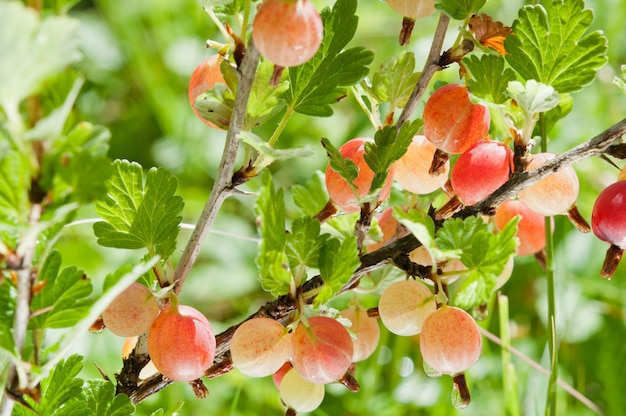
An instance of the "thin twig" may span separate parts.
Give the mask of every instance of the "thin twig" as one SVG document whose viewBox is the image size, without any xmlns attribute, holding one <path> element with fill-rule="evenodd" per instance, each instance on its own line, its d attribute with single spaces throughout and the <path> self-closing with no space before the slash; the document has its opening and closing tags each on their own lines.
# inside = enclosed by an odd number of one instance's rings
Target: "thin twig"
<svg viewBox="0 0 626 416">
<path fill-rule="evenodd" d="M 240 76 L 231 119 L 220 166 L 216 175 L 216 179 L 206 204 L 176 268 L 174 273 L 173 282 L 176 286 L 175 292 L 179 292 L 191 268 L 198 256 L 203 242 L 204 242 L 222 204 L 231 194 L 231 180 L 239 146 L 239 140 L 238 135 L 243 127 L 248 100 L 258 65 L 259 55 L 251 40 L 246 51 L 244 59 L 240 68 Z"/>
<path fill-rule="evenodd" d="M 416 86 L 412 92 L 405 106 L 396 123 L 398 131 L 403 123 L 410 119 L 421 99 L 434 74 L 443 68 L 438 64 L 441 53 L 443 44 L 450 19 L 447 14 L 441 13 L 430 50 L 423 70 Z"/>
</svg>

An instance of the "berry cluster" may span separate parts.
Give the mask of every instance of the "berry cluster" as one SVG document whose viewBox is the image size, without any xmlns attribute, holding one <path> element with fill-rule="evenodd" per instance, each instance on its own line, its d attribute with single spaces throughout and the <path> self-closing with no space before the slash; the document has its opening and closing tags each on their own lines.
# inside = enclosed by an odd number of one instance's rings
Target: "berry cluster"
<svg viewBox="0 0 626 416">
<path fill-rule="evenodd" d="M 204 315 L 193 307 L 177 304 L 175 297 L 170 307 L 160 310 L 156 299 L 147 287 L 139 283 L 134 283 L 112 302 L 102 314 L 104 325 L 114 334 L 125 337 L 135 337 L 148 332 L 148 352 L 154 366 L 160 373 L 174 381 L 192 381 L 200 378 L 211 365 L 215 357 L 216 341 L 211 324 Z"/>
</svg>

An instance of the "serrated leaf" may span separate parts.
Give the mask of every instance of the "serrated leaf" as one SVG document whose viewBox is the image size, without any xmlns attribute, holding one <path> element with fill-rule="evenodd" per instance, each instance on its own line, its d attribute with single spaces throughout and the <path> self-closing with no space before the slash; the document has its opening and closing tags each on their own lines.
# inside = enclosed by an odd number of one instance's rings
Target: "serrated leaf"
<svg viewBox="0 0 626 416">
<path fill-rule="evenodd" d="M 14 288 L 6 281 L 0 285 L 0 305 L 4 305 L 0 309 L 0 347 L 5 352 L 11 356 L 13 360 L 17 360 L 20 354 L 15 345 L 13 333 L 14 314 L 17 294 Z"/>
<path fill-rule="evenodd" d="M 40 273 L 41 282 L 45 285 L 41 291 L 34 296 L 31 302 L 31 309 L 32 313 L 44 312 L 33 317 L 28 325 L 33 329 L 58 328 L 71 327 L 86 316 L 93 301 L 91 297 L 93 289 L 92 284 L 82 271 L 73 266 L 67 267 L 62 270 L 60 268 L 62 260 L 60 254 L 54 250 L 49 256 L 43 266 Z"/>
<path fill-rule="evenodd" d="M 293 200 L 296 205 L 303 214 L 311 217 L 315 216 L 326 204 L 328 200 L 328 196 L 321 172 L 317 171 L 304 185 L 295 184 L 291 187 L 291 191 Z"/>
<path fill-rule="evenodd" d="M 440 248 L 446 250 L 459 250 L 463 252 L 467 252 L 471 251 L 472 241 L 474 235 L 482 231 L 488 231 L 488 227 L 483 220 L 477 217 L 469 217 L 465 219 L 454 218 L 446 220 L 442 227 L 437 231 L 437 235 L 435 241 Z"/>
<path fill-rule="evenodd" d="M 470 309 L 486 303 L 490 300 L 499 275 L 503 272 L 505 265 L 515 253 L 517 242 L 516 236 L 518 219 L 509 222 L 503 230 L 496 234 L 490 232 L 486 224 L 482 227 L 476 222 L 463 222 L 463 227 L 457 222 L 448 229 L 448 238 L 444 241 L 448 242 L 455 240 L 457 246 L 462 247 L 461 261 L 469 270 L 464 274 L 465 278 L 454 300 L 455 305 L 465 309 Z"/>
<path fill-rule="evenodd" d="M 19 221 L 25 221 L 28 210 L 28 191 L 30 188 L 30 175 L 28 163 L 21 153 L 11 150 L 0 157 L 0 217 L 8 218 L 12 218 Z"/>
<path fill-rule="evenodd" d="M 440 0 L 434 4 L 437 9 L 446 13 L 452 18 L 458 20 L 464 20 L 474 14 L 482 8 L 486 2 L 486 0 Z"/>
<path fill-rule="evenodd" d="M 78 49 L 79 45 L 79 37 L 75 35 L 79 25 L 78 20 L 63 16 L 49 16 L 42 20 L 34 9 L 27 7 L 21 2 L 0 2 L 0 57 L 0 103 L 15 107 L 21 100 L 30 95 L 36 93 L 46 79 L 60 72 L 80 57 Z"/>
<path fill-rule="evenodd" d="M 395 126 L 386 126 L 376 132 L 373 142 L 366 142 L 364 158 L 366 162 L 375 174 L 374 178 L 370 187 L 370 192 L 373 192 L 383 187 L 392 166 L 406 151 L 413 138 L 424 123 L 420 118 L 403 124 L 398 134 Z"/>
<path fill-rule="evenodd" d="M 94 224 L 93 229 L 100 245 L 119 248 L 134 249 L 147 248 L 150 253 L 160 255 L 164 261 L 171 255 L 182 218 L 180 214 L 183 207 L 182 198 L 174 195 L 177 185 L 176 179 L 166 170 L 153 168 L 149 170 L 144 186 L 142 169 L 139 164 L 117 159 L 113 164 L 114 172 L 108 184 L 108 194 L 106 199 L 98 201 L 94 204 L 96 211 L 105 221 Z"/>
<path fill-rule="evenodd" d="M 559 93 L 553 87 L 538 82 L 534 80 L 528 80 L 525 85 L 517 81 L 510 82 L 507 88 L 509 95 L 514 99 L 518 106 L 524 110 L 528 114 L 537 114 L 541 112 L 545 112 L 550 110 L 558 105 L 560 100 Z"/>
<path fill-rule="evenodd" d="M 263 158 L 261 162 L 255 165 L 255 169 L 259 172 L 277 160 L 281 161 L 293 158 L 306 157 L 313 154 L 313 146 L 295 147 L 284 149 L 277 149 L 273 147 L 267 142 L 262 139 L 258 136 L 251 132 L 243 131 L 238 134 L 238 138 L 243 142 L 255 149 Z"/>
<path fill-rule="evenodd" d="M 470 72 L 472 78 L 468 78 L 468 85 L 472 94 L 496 104 L 504 104 L 509 98 L 507 88 L 508 84 L 516 79 L 516 74 L 511 68 L 505 68 L 505 61 L 503 57 L 499 55 L 486 55 L 479 56 L 472 54 L 466 56 L 463 60 L 464 65 Z"/>
<path fill-rule="evenodd" d="M 289 89 L 289 82 L 285 81 L 280 82 L 275 88 L 270 85 L 274 65 L 269 61 L 265 60 L 260 65 L 258 69 L 252 86 L 246 111 L 247 112 L 244 124 L 244 130 L 249 130 L 259 125 L 279 112 L 285 107 L 285 103 L 281 96 Z"/>
<path fill-rule="evenodd" d="M 554 0 L 549 12 L 541 5 L 527 5 L 520 10 L 518 18 L 513 24 L 514 36 L 508 36 L 505 41 L 505 47 L 507 51 L 506 60 L 525 80 L 534 79 L 545 84 L 553 86 L 559 93 L 575 92 L 591 82 L 596 77 L 596 70 L 606 63 L 608 47 L 607 40 L 600 30 L 585 34 L 593 20 L 593 11 L 585 8 L 584 0 Z"/>
<path fill-rule="evenodd" d="M 261 240 L 256 261 L 259 271 L 259 280 L 263 288 L 275 296 L 279 296 L 289 292 L 291 281 L 291 273 L 289 269 L 289 260 L 285 252 L 286 239 L 285 232 L 285 209 L 283 189 L 276 191 L 270 174 L 266 172 L 262 177 L 263 184 L 255 205 L 255 211 L 259 219 L 259 228 Z"/>
<path fill-rule="evenodd" d="M 123 394 L 115 395 L 115 387 L 112 382 L 101 380 L 88 380 L 85 384 L 81 399 L 82 405 L 88 409 L 93 415 L 104 416 L 126 416 L 135 414 L 135 408 L 128 397 Z"/>
<path fill-rule="evenodd" d="M 52 371 L 48 377 L 44 378 L 41 384 L 42 395 L 41 402 L 35 407 L 39 412 L 39 414 L 53 415 L 57 409 L 61 408 L 64 404 L 80 395 L 83 383 L 83 380 L 77 377 L 82 369 L 83 365 L 81 356 L 74 354 L 59 362 Z"/>
<path fill-rule="evenodd" d="M 352 235 L 341 241 L 335 238 L 330 238 L 325 241 L 319 253 L 319 266 L 320 274 L 324 282 L 324 286 L 316 297 L 314 303 L 318 306 L 328 302 L 349 280 L 356 270 L 360 265 L 359 253 L 358 253 L 356 237 Z"/>
<path fill-rule="evenodd" d="M 318 264 L 319 252 L 327 236 L 328 235 L 320 235 L 320 221 L 309 217 L 301 217 L 294 220 L 292 224 L 291 231 L 286 238 L 286 253 L 289 260 L 291 269 L 295 270 L 298 268 L 307 267 L 316 268 Z"/>
<path fill-rule="evenodd" d="M 403 108 L 412 92 L 420 76 L 420 72 L 414 72 L 415 66 L 415 57 L 412 52 L 404 51 L 397 57 L 391 57 L 382 64 L 380 71 L 373 75 L 371 90 L 374 95 L 379 102 L 387 102 L 391 103 L 391 108 Z"/>
<path fill-rule="evenodd" d="M 372 52 L 362 47 L 356 47 L 342 51 L 355 34 L 359 18 L 355 15 L 357 0 L 344 0 L 335 3 L 333 9 L 325 8 L 321 13 L 324 26 L 324 37 L 316 55 L 306 63 L 297 67 L 289 68 L 289 89 L 284 96 L 286 103 L 292 110 L 302 114 L 316 116 L 329 116 L 333 114 L 331 106 L 346 94 L 346 87 L 356 84 L 369 73 L 368 66 L 372 61 L 374 56 Z"/>
<path fill-rule="evenodd" d="M 328 156 L 331 168 L 341 176 L 353 189 L 356 193 L 356 188 L 353 184 L 357 177 L 358 177 L 359 169 L 353 161 L 344 157 L 334 145 L 326 138 L 322 138 L 322 144 L 326 151 Z"/>
</svg>

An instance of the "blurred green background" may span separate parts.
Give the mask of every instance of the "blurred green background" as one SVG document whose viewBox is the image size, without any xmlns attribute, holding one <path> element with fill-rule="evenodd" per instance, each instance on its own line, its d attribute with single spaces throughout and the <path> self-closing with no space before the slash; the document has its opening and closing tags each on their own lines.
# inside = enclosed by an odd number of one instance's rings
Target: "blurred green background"
<svg viewBox="0 0 626 416">
<path fill-rule="evenodd" d="M 185 199 L 184 222 L 194 224 L 208 196 L 221 154 L 226 132 L 209 129 L 192 114 L 186 92 L 189 75 L 200 61 L 215 52 L 205 48 L 205 40 L 225 41 L 197 0 L 79 1 L 69 13 L 80 20 L 83 58 L 78 66 L 88 79 L 77 104 L 78 118 L 107 126 L 112 132 L 111 158 L 122 158 L 140 162 L 144 167 L 161 166 L 171 170 L 179 179 L 178 193 Z M 626 367 L 626 328 L 624 324 L 626 297 L 626 265 L 622 264 L 612 281 L 601 280 L 599 272 L 607 246 L 592 235 L 578 234 L 565 218 L 556 218 L 556 271 L 560 377 L 598 405 L 606 415 L 621 415 L 626 407 L 622 370 Z M 337 385 L 328 385 L 326 399 L 314 415 L 506 415 L 500 348 L 485 339 L 483 358 L 467 373 L 473 404 L 459 412 L 450 405 L 451 378 L 429 379 L 422 371 L 416 340 L 383 333 L 380 345 L 373 357 L 357 365 L 356 376 L 362 387 L 356 395 Z M 241 320 L 271 298 L 257 284 L 254 260 L 257 245 L 253 197 L 234 197 L 224 204 L 211 233 L 181 295 L 181 302 L 195 306 L 208 316 L 218 332 Z M 575 94 L 573 111 L 550 133 L 550 151 L 561 152 L 592 137 L 626 116 L 626 97 L 611 82 L 626 59 L 626 31 L 623 23 L 626 0 L 586 1 L 596 13 L 593 29 L 602 29 L 609 39 L 609 64 L 600 70 L 597 79 L 583 91 Z M 285 413 L 271 379 L 249 379 L 235 371 L 206 383 L 211 393 L 204 401 L 195 398 L 188 384 L 176 383 L 138 405 L 138 415 L 147 415 L 161 407 L 171 410 L 184 400 L 180 415 L 277 415 Z M 358 136 L 373 136 L 373 129 L 351 95 L 335 106 L 332 118 L 292 117 L 278 146 L 315 145 L 315 155 L 271 166 L 278 185 L 288 190 L 293 183 L 303 183 L 327 163 L 318 139 L 326 136 L 336 145 Z M 545 275 L 532 256 L 516 259 L 514 275 L 501 291 L 509 298 L 513 346 L 548 368 Z M 82 268 L 97 281 L 121 264 L 137 262 L 144 253 L 98 248 L 89 225 L 66 228 L 60 242 L 65 262 Z M 371 70 L 402 50 L 396 43 L 401 20 L 383 1 L 359 1 L 360 26 L 351 46 L 364 45 L 377 53 Z M 100 378 L 95 362 L 111 377 L 121 368 L 120 351 L 124 340 L 106 332 L 87 336 L 75 349 L 86 356 L 85 378 Z M 615 180 L 617 170 L 598 158 L 575 165 L 582 185 L 578 205 L 583 216 L 589 219 L 594 200 L 602 188 Z M 545 404 L 547 377 L 514 356 L 522 415 L 542 414 Z M 409 48 L 416 54 L 418 68 L 423 65 L 437 20 L 434 15 L 417 22 Z M 490 0 L 483 11 L 510 26 L 523 1 Z M 559 408 L 562 415 L 586 415 L 594 413 L 559 388 Z M 482 325 L 497 335 L 499 322 L 496 306 Z M 279 116 L 255 131 L 267 139 L 278 122 Z M 458 68 L 453 66 L 436 77 L 450 81 L 458 80 Z M 446 45 L 455 41 L 459 22 L 452 22 Z M 181 252 L 191 231 L 181 230 L 179 248 Z M 365 306 L 376 306 L 375 298 L 364 297 Z M 259 182 L 253 179 L 244 187 L 253 191 Z M 95 215 L 87 208 L 80 214 L 87 219 Z M 323 0 L 312 1 L 320 9 L 329 4 Z M 44 5 L 54 7 L 57 3 L 46 1 Z"/>
</svg>

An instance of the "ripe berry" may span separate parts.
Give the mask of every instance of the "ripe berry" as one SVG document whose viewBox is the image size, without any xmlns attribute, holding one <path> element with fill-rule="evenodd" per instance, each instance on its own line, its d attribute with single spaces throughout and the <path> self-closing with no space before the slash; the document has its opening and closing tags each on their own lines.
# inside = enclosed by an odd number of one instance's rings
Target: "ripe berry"
<svg viewBox="0 0 626 416">
<path fill-rule="evenodd" d="M 135 282 L 116 298 L 105 310 L 102 315 L 104 323 L 111 332 L 119 336 L 126 337 L 131 337 L 140 335 L 148 331 L 153 321 L 159 313 L 159 308 L 156 300 L 147 287 L 139 283 Z"/>
<path fill-rule="evenodd" d="M 364 360 L 370 356 L 376 350 L 380 337 L 380 330 L 378 320 L 367 315 L 367 310 L 361 307 L 352 307 L 342 311 L 341 315 L 351 321 L 352 325 L 350 329 L 356 338 L 353 341 L 354 347 L 352 361 L 357 362 Z"/>
<path fill-rule="evenodd" d="M 478 326 L 472 317 L 465 311 L 456 307 L 444 306 L 426 318 L 420 337 L 420 350 L 425 363 L 438 373 L 443 374 L 454 375 L 465 371 L 471 367 L 480 357 L 482 346 L 482 341 Z"/>
<path fill-rule="evenodd" d="M 502 185 L 507 182 L 513 169 L 513 153 L 508 147 L 501 143 L 493 141 L 486 141 L 474 144 L 458 158 L 451 171 L 451 183 L 455 193 L 465 205 L 472 205 L 486 198 Z"/>
<path fill-rule="evenodd" d="M 255 45 L 262 56 L 275 64 L 276 68 L 272 82 L 273 86 L 278 83 L 282 69 L 303 64 L 312 58 L 319 48 L 323 37 L 323 25 L 321 17 L 313 4 L 308 0 L 264 0 L 259 7 L 252 26 L 252 37 Z"/>
<path fill-rule="evenodd" d="M 428 316 L 436 311 L 436 303 L 432 292 L 424 283 L 414 280 L 403 280 L 393 284 L 385 289 L 379 300 L 379 312 L 382 322 L 388 330 L 395 334 L 403 336 L 412 336 L 420 333 L 424 322 Z"/>
<path fill-rule="evenodd" d="M 293 350 L 292 365 L 302 378 L 316 384 L 327 384 L 338 380 L 346 373 L 352 361 L 353 351 L 353 341 L 347 329 L 336 320 L 326 316 L 315 316 L 307 319 L 308 326 L 301 322 L 297 326 L 293 334 Z"/>
<path fill-rule="evenodd" d="M 619 181 L 609 186 L 602 191 L 596 200 L 592 212 L 591 224 L 594 234 L 600 239 L 611 244 L 606 256 L 601 275 L 606 278 L 610 278 L 614 273 L 622 257 L 623 251 L 626 247 L 626 202 L 626 181 Z"/>
<path fill-rule="evenodd" d="M 496 227 L 500 230 L 504 229 L 507 223 L 516 216 L 520 217 L 516 236 L 519 238 L 519 244 L 516 251 L 518 255 L 524 256 L 533 254 L 543 249 L 546 243 L 545 226 L 545 217 L 528 208 L 522 201 L 509 199 L 504 202 L 496 208 L 496 213 L 494 218 Z"/>
<path fill-rule="evenodd" d="M 475 143 L 485 140 L 489 129 L 490 119 L 489 110 L 484 106 L 470 102 L 468 90 L 463 85 L 455 84 L 448 84 L 436 90 L 426 102 L 423 115 L 424 121 L 424 135 L 438 148 L 445 152 L 453 154 L 463 153 Z"/>
<path fill-rule="evenodd" d="M 205 316 L 197 310 L 189 306 L 178 305 L 177 308 L 170 307 L 162 311 L 152 324 L 148 337 L 148 352 L 156 368 L 165 376 L 175 381 L 191 381 L 200 378 L 211 365 L 215 356 L 216 342 L 211 325 Z"/>
<path fill-rule="evenodd" d="M 447 180 L 450 165 L 448 160 L 441 170 L 433 174 L 430 173 L 431 163 L 437 149 L 425 136 L 417 135 L 413 139 L 406 152 L 395 164 L 395 180 L 407 191 L 417 194 L 428 194 L 444 186 Z"/>
</svg>

